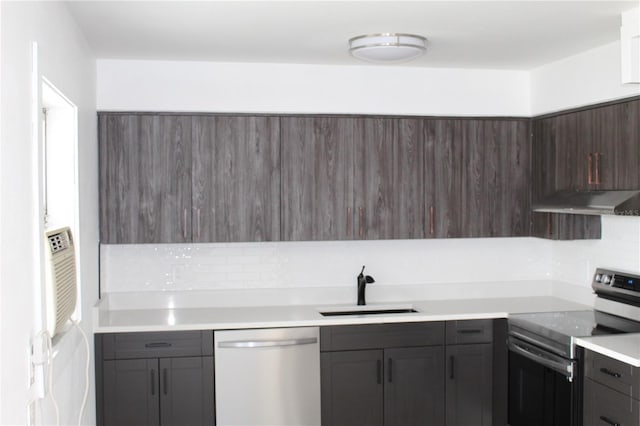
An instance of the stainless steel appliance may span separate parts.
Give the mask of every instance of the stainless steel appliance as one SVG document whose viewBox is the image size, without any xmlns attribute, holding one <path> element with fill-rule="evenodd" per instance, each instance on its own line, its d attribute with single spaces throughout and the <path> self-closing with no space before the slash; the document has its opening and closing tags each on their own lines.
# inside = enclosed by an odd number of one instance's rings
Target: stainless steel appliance
<svg viewBox="0 0 640 426">
<path fill-rule="evenodd" d="M 215 357 L 216 413 L 216 426 L 320 426 L 320 368 L 319 327 L 305 327 L 303 328 L 288 328 L 218 331 L 214 333 Z"/>
<path fill-rule="evenodd" d="M 594 275 L 592 286 L 604 310 L 595 310 L 518 314 L 509 317 L 508 345 L 509 349 L 509 425 L 514 426 L 582 426 L 582 366 L 581 351 L 574 343 L 575 338 L 603 334 L 640 332 L 640 322 L 636 321 L 640 316 L 640 294 L 640 276 L 599 268 Z M 620 316 L 622 312 L 630 317 Z"/>
</svg>

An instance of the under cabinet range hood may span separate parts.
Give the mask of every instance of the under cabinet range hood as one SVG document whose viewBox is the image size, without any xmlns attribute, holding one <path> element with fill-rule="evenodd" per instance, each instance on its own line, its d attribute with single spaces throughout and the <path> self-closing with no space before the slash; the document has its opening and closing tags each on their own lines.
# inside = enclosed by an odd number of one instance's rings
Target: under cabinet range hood
<svg viewBox="0 0 640 426">
<path fill-rule="evenodd" d="M 539 202 L 533 204 L 533 211 L 540 212 L 593 215 L 627 215 L 640 216 L 640 190 L 611 190 L 577 191 L 566 190 L 559 191 L 543 199 Z"/>
</svg>

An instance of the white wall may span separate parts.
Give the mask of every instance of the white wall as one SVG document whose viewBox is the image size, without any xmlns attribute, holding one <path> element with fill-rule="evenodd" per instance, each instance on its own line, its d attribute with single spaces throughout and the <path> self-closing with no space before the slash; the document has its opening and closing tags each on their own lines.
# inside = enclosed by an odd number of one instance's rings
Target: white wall
<svg viewBox="0 0 640 426">
<path fill-rule="evenodd" d="M 530 116 L 528 73 L 522 71 L 466 69 L 426 69 L 395 66 L 341 66 L 183 62 L 114 60 L 98 60 L 98 110 L 238 112 L 287 113 L 337 113 L 465 116 L 469 115 L 492 116 L 498 115 L 517 116 Z"/>
<path fill-rule="evenodd" d="M 533 116 L 596 103 L 640 95 L 640 84 L 621 84 L 621 55 L 619 42 L 614 42 L 540 67 L 531 71 L 530 78 L 531 104 L 531 112 Z"/>
<path fill-rule="evenodd" d="M 33 142 L 31 128 L 31 43 L 37 41 L 39 48 L 39 70 L 78 107 L 79 144 L 80 242 L 83 328 L 91 334 L 91 308 L 97 299 L 98 279 L 97 150 L 95 108 L 95 62 L 82 35 L 62 2 L 0 2 L 2 51 L 1 56 L 1 108 L 2 120 L 0 154 L 2 204 L 0 208 L 1 255 L 0 260 L 0 320 L 2 324 L 0 354 L 2 361 L 0 368 L 0 425 L 26 425 L 28 393 L 28 354 L 30 338 L 41 328 L 38 295 L 40 283 L 38 253 L 42 243 L 37 227 L 38 200 L 36 196 L 37 174 L 34 160 L 37 148 Z M 55 389 L 60 403 L 61 425 L 76 424 L 84 386 L 84 351 L 77 330 L 72 330 L 56 345 L 55 374 Z M 42 424 L 53 424 L 50 400 L 37 407 Z M 95 424 L 93 386 L 91 382 L 89 402 L 83 424 Z"/>
<path fill-rule="evenodd" d="M 541 67 L 530 72 L 512 71 L 423 69 L 396 67 L 356 67 L 268 64 L 220 64 L 200 62 L 181 62 L 106 60 L 98 60 L 98 110 L 321 113 L 406 114 L 445 116 L 531 116 L 640 94 L 640 85 L 622 85 L 620 78 L 620 45 L 616 42 Z M 559 242 L 548 245 L 551 264 L 540 269 L 549 278 L 582 286 L 589 286 L 592 269 L 599 265 L 640 271 L 640 258 L 637 234 L 638 218 L 603 218 L 603 239 L 597 242 Z M 508 277 L 527 260 L 501 263 L 497 261 L 502 255 L 499 248 L 486 240 L 458 240 L 457 247 L 462 254 L 475 250 L 495 256 L 496 263 L 488 263 L 498 271 L 500 265 L 506 265 Z M 526 239 L 509 242 L 518 254 L 533 253 L 540 248 Z M 455 251 L 445 251 L 437 256 L 442 265 L 457 265 L 460 260 Z M 128 283 L 129 288 L 155 288 L 148 280 L 140 280 L 138 284 Z M 616 243 L 626 234 L 633 236 L 622 247 Z M 108 283 L 102 290 L 120 291 L 127 287 L 113 287 Z M 317 246 L 305 246 L 305 252 L 316 253 Z M 338 282 L 347 270 L 332 275 Z M 429 258 L 430 249 L 426 246 L 419 249 Z M 429 283 L 439 282 L 439 271 Z M 370 250 L 373 243 L 364 243 L 364 250 Z M 323 281 L 330 281 L 328 274 L 322 274 Z M 416 246 L 395 242 L 404 248 Z M 444 245 L 444 240 L 427 244 Z M 467 278 L 482 280 L 471 273 Z M 246 288 L 251 284 L 235 283 Z"/>
</svg>

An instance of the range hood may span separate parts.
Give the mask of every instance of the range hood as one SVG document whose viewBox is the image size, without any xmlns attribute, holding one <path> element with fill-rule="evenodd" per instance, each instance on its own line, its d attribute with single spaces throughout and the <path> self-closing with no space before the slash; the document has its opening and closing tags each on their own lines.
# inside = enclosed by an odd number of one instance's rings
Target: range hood
<svg viewBox="0 0 640 426">
<path fill-rule="evenodd" d="M 557 192 L 533 205 L 533 211 L 540 212 L 593 215 L 629 215 L 640 216 L 640 190 L 622 190 L 574 191 L 567 190 Z"/>
</svg>

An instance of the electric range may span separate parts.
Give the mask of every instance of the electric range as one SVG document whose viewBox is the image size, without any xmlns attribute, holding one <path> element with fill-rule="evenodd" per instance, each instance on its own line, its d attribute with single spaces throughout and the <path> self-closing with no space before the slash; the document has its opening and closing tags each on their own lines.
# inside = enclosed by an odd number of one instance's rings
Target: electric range
<svg viewBox="0 0 640 426">
<path fill-rule="evenodd" d="M 582 350 L 575 345 L 575 338 L 598 335 L 640 332 L 640 276 L 618 271 L 598 268 L 593 276 L 592 287 L 596 295 L 596 305 L 598 309 L 579 311 L 516 314 L 509 317 L 508 345 L 509 349 L 509 422 L 511 426 L 582 426 Z"/>
</svg>

